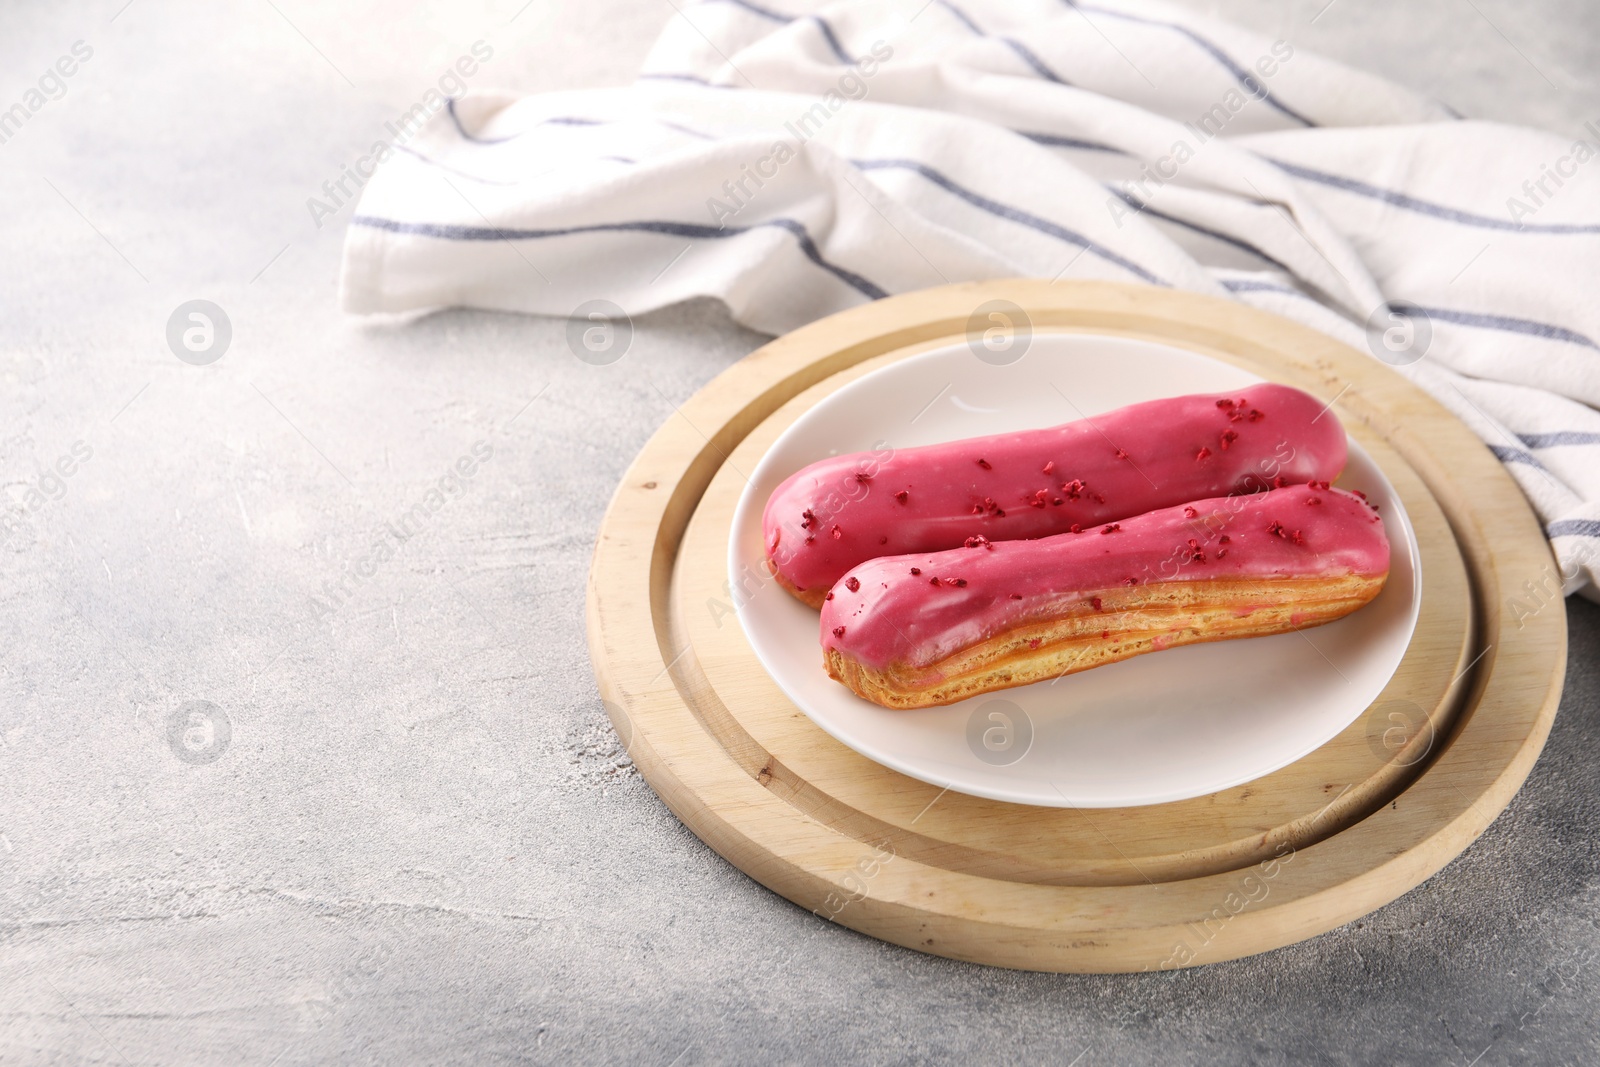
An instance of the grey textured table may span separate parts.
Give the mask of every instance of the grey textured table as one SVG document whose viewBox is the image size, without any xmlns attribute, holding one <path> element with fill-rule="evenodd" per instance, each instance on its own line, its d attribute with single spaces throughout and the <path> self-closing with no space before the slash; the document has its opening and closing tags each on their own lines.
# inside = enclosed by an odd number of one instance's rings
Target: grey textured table
<svg viewBox="0 0 1600 1067">
<path fill-rule="evenodd" d="M 80 39 L 93 53 L 1 148 L 0 469 L 6 489 L 0 567 L 0 1061 L 11 1063 L 785 1062 L 1346 1063 L 1504 1064 L 1600 1061 L 1596 750 L 1600 745 L 1600 607 L 1571 604 L 1572 673 L 1555 731 L 1526 788 L 1484 838 L 1434 879 L 1369 918 L 1307 943 L 1245 961 L 1162 975 L 1082 977 L 1009 973 L 924 957 L 822 923 L 733 870 L 676 822 L 627 763 L 601 713 L 583 643 L 583 587 L 593 534 L 612 487 L 636 450 L 679 401 L 761 341 L 706 303 L 644 317 L 626 360 L 592 368 L 569 355 L 562 322 L 466 311 L 379 325 L 344 320 L 333 303 L 346 205 L 318 229 L 304 205 L 478 38 L 496 53 L 472 83 L 532 90 L 626 82 L 672 8 L 665 0 L 424 4 L 107 0 L 91 5 L 10 5 L 0 20 L 0 110 L 10 106 Z M 1408 81 L 1468 113 L 1575 133 L 1600 111 L 1600 35 L 1585 0 L 1437 0 L 1415 5 L 1229 0 L 1219 13 Z M 216 301 L 232 320 L 231 348 L 204 369 L 175 360 L 164 336 L 172 309 L 195 297 Z M 493 453 L 388 560 L 360 566 L 375 541 L 482 440 Z"/>
</svg>

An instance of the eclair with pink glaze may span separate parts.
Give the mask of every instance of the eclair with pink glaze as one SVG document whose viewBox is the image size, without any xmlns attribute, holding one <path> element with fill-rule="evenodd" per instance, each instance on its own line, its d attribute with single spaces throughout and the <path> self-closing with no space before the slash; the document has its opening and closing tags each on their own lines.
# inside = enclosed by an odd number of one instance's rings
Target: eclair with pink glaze
<svg viewBox="0 0 1600 1067">
<path fill-rule="evenodd" d="M 1389 573 L 1390 548 L 1378 510 L 1360 496 L 1317 482 L 1252 495 L 1213 498 L 1039 540 L 983 541 L 956 550 L 878 558 L 855 567 L 826 595 L 821 614 L 821 639 L 827 673 L 867 700 L 893 709 L 948 704 L 980 693 L 1046 680 L 1178 645 L 1281 633 L 1327 623 L 1357 610 L 1379 594 Z"/>
<path fill-rule="evenodd" d="M 1087 528 L 1189 501 L 1339 477 L 1348 451 L 1342 425 L 1322 401 L 1291 387 L 1264 383 L 1237 392 L 1183 396 L 1141 403 L 1063 425 L 920 447 L 845 454 L 820 461 L 793 474 L 771 494 L 762 519 L 767 563 L 781 586 L 813 607 L 848 570 L 874 557 L 951 550 L 978 536 L 993 542 L 1044 537 Z"/>
</svg>

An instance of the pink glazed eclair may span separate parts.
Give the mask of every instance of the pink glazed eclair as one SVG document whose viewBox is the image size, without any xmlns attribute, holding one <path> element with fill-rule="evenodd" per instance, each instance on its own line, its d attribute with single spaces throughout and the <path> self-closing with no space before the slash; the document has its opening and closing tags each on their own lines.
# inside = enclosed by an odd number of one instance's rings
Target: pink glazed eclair
<svg viewBox="0 0 1600 1067">
<path fill-rule="evenodd" d="M 1141 403 L 1063 425 L 913 448 L 844 454 L 809 465 L 785 480 L 770 496 L 762 520 L 767 563 L 779 584 L 813 608 L 848 570 L 874 557 L 950 550 L 977 536 L 995 542 L 1043 537 L 1082 529 L 1190 501 L 1338 477 L 1346 462 L 1346 434 L 1323 402 L 1292 387 L 1264 383 L 1237 392 L 1183 396 Z"/>
<path fill-rule="evenodd" d="M 985 692 L 1037 682 L 1178 645 L 1274 634 L 1327 623 L 1355 611 L 1379 595 L 1389 573 L 1390 549 L 1379 514 L 1362 497 L 1317 482 L 1257 494 L 1202 500 L 1071 533 L 1033 540 L 989 542 L 943 552 L 878 558 L 857 566 L 826 595 L 821 614 L 821 638 L 827 672 L 862 698 L 892 709 L 944 705 Z"/>
</svg>

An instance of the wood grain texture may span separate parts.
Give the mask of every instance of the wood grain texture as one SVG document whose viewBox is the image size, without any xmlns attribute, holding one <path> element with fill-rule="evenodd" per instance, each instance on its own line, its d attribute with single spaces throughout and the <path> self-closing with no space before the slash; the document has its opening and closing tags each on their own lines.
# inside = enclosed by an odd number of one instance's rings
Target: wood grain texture
<svg viewBox="0 0 1600 1067">
<path fill-rule="evenodd" d="M 663 800 L 691 829 L 753 878 L 823 917 L 890 941 L 954 958 L 1039 970 L 1120 971 L 1191 965 L 1268 950 L 1349 922 L 1417 885 L 1466 847 L 1509 802 L 1544 745 L 1566 666 L 1562 612 L 1515 619 L 1507 597 L 1555 572 L 1540 526 L 1497 461 L 1461 424 L 1393 370 L 1310 329 L 1224 300 L 1130 285 L 1019 280 L 951 286 L 879 301 L 813 324 L 764 346 L 707 385 L 652 437 L 618 489 L 601 529 L 589 580 L 588 639 L 603 699 L 635 763 Z M 732 508 L 747 472 L 786 425 L 828 393 L 877 365 L 962 339 L 971 310 L 996 297 L 1024 306 L 1035 328 L 1144 338 L 1188 348 L 1325 397 L 1398 489 L 1422 543 L 1423 604 L 1416 637 L 1389 688 L 1358 722 L 1308 758 L 1242 787 L 1189 801 L 1131 809 L 1047 810 L 946 793 L 878 766 L 828 738 L 786 700 L 756 662 L 731 611 L 725 562 Z M 1417 707 L 1429 724 L 1395 750 L 1373 745 L 1394 709 Z"/>
</svg>

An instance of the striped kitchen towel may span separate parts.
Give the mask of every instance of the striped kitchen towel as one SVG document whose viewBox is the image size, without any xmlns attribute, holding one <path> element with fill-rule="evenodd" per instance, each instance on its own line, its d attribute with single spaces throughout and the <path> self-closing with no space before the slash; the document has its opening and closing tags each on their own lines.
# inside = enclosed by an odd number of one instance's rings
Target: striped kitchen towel
<svg viewBox="0 0 1600 1067">
<path fill-rule="evenodd" d="M 1600 271 L 1600 124 L 1575 138 L 1459 117 L 1445 105 L 1296 46 L 1150 0 L 709 0 L 678 8 L 634 86 L 527 97 L 477 93 L 447 101 L 382 144 L 348 231 L 342 284 L 345 309 L 368 314 L 460 305 L 584 318 L 592 309 L 633 315 L 696 296 L 718 297 L 741 323 L 774 334 L 870 299 L 953 281 L 1024 275 L 1132 280 L 1229 297 L 1309 324 L 1394 365 L 1467 423 L 1505 464 L 1546 524 L 1561 572 L 1527 576 L 1532 590 L 1507 589 L 1533 611 L 1559 588 L 1600 593 L 1600 308 L 1590 284 Z"/>
</svg>

